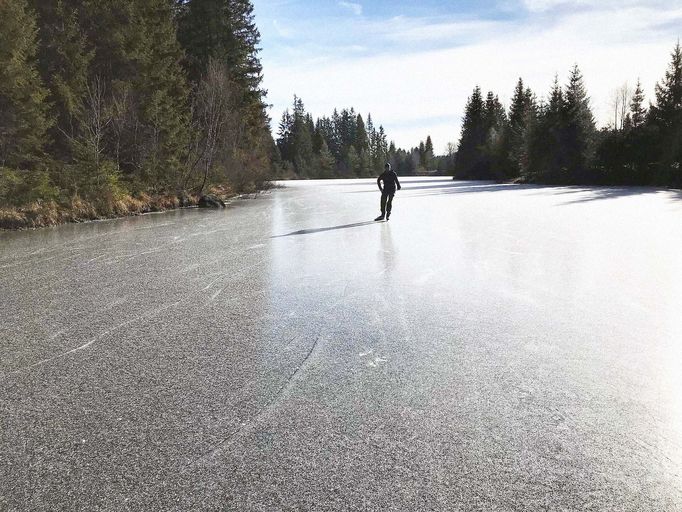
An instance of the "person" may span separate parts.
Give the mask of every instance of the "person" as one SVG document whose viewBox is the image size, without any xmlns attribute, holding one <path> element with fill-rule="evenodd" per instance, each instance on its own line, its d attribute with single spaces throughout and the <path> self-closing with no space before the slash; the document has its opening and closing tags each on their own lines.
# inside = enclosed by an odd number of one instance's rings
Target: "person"
<svg viewBox="0 0 682 512">
<path fill-rule="evenodd" d="M 393 199 L 397 189 L 398 190 L 402 189 L 397 175 L 389 163 L 385 163 L 385 171 L 377 178 L 377 184 L 382 194 L 381 197 L 381 215 L 374 220 L 376 221 L 380 221 L 384 220 L 384 216 L 388 221 L 391 215 Z"/>
</svg>

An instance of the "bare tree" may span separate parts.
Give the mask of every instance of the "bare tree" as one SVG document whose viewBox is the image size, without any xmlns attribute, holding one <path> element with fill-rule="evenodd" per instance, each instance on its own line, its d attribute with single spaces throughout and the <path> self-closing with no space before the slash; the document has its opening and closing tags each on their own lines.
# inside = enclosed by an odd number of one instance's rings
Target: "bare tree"
<svg viewBox="0 0 682 512">
<path fill-rule="evenodd" d="M 240 119 L 235 94 L 236 88 L 229 78 L 227 70 L 224 65 L 216 60 L 210 60 L 205 78 L 199 83 L 193 96 L 192 109 L 192 127 L 195 135 L 191 144 L 187 169 L 182 181 L 182 186 L 186 189 L 195 174 L 199 173 L 201 183 L 197 189 L 199 193 L 203 192 L 210 176 L 219 161 L 225 168 L 231 164 L 243 133 L 243 124 Z"/>
<path fill-rule="evenodd" d="M 73 134 L 60 130 L 69 141 L 73 150 L 75 159 L 78 163 L 76 179 L 73 185 L 76 192 L 78 191 L 78 183 L 84 183 L 98 187 L 103 187 L 104 181 L 103 164 L 106 160 L 106 143 L 109 127 L 112 122 L 112 118 L 110 106 L 107 100 L 106 86 L 101 77 L 97 76 L 86 86 L 82 117 L 78 133 Z"/>
<path fill-rule="evenodd" d="M 131 119 L 133 110 L 130 90 L 130 86 L 126 85 L 119 90 L 112 98 L 112 124 L 115 136 L 114 139 L 114 153 L 117 170 L 121 170 L 122 156 L 122 149 L 124 142 L 126 136 L 130 136 L 132 131 L 133 140 L 138 139 L 135 136 L 137 132 L 136 123 L 131 123 Z"/>
<path fill-rule="evenodd" d="M 628 83 L 626 82 L 612 92 L 611 106 L 614 117 L 614 125 L 613 123 L 614 130 L 623 130 L 626 117 L 632 96 L 632 91 Z"/>
<path fill-rule="evenodd" d="M 99 169 L 105 149 L 103 142 L 106 129 L 111 124 L 112 119 L 106 105 L 105 92 L 105 86 L 101 78 L 98 75 L 92 82 L 87 85 L 85 110 L 84 129 L 84 139 L 91 153 L 92 161 L 97 169 Z"/>
</svg>

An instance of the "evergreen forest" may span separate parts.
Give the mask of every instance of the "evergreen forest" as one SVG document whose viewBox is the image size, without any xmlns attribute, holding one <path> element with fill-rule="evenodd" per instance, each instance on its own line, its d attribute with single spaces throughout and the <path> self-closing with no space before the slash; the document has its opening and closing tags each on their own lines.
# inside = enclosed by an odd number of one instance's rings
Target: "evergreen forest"
<svg viewBox="0 0 682 512">
<path fill-rule="evenodd" d="M 119 0 L 113 3 L 94 0 L 0 0 L 0 205 L 6 208 L 33 205 L 13 220 L 19 225 L 38 225 L 139 212 L 187 204 L 213 188 L 228 186 L 233 192 L 258 189 L 271 174 L 271 160 L 274 151 L 258 53 L 259 35 L 250 0 Z M 4 225 L 11 227 L 13 219 L 6 210 Z"/>
<path fill-rule="evenodd" d="M 577 65 L 571 70 L 566 84 L 562 85 L 557 77 L 545 98 L 541 99 L 519 78 L 509 108 L 505 109 L 494 92 L 483 93 L 477 86 L 467 101 L 459 144 L 448 168 L 457 179 L 475 179 L 556 184 L 628 185 L 682 187 L 682 50 L 678 42 L 672 53 L 669 67 L 655 88 L 655 95 L 648 102 L 639 80 L 633 90 L 625 84 L 617 90 L 613 100 L 613 122 L 606 128 L 598 129 L 581 72 Z"/>
</svg>

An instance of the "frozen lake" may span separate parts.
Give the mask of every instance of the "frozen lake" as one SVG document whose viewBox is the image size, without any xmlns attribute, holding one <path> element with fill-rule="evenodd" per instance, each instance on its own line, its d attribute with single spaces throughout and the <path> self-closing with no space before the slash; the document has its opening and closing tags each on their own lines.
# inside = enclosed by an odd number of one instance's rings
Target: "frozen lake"
<svg viewBox="0 0 682 512">
<path fill-rule="evenodd" d="M 682 192 L 647 189 L 559 188 L 456 182 L 443 178 L 403 178 L 390 223 L 367 222 L 378 215 L 379 193 L 373 180 L 294 182 L 221 211 L 194 210 L 0 235 L 0 510 L 477 510 L 682 511 Z"/>
</svg>

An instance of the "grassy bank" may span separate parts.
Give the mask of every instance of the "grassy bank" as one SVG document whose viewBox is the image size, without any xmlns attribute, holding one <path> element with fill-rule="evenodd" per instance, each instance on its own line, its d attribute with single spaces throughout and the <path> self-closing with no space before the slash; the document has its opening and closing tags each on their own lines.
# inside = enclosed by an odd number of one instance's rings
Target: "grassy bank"
<svg viewBox="0 0 682 512">
<path fill-rule="evenodd" d="M 53 201 L 36 201 L 21 207 L 10 207 L 0 209 L 0 229 L 11 230 L 32 229 L 69 223 L 121 217 L 170 210 L 178 208 L 182 205 L 180 198 L 172 196 L 158 196 L 152 197 L 143 194 L 137 197 L 127 196 L 111 201 L 89 201 L 76 197 L 66 204 Z M 198 198 L 192 197 L 186 206 L 197 205 Z"/>
<path fill-rule="evenodd" d="M 188 195 L 182 196 L 165 194 L 161 195 L 149 195 L 144 193 L 135 196 L 125 195 L 115 198 L 105 198 L 94 200 L 88 200 L 76 196 L 69 201 L 43 200 L 37 200 L 21 206 L 8 206 L 0 207 L 0 230 L 12 230 L 33 229 L 58 225 L 68 223 L 74 223 L 139 215 L 147 213 L 168 211 L 184 207 L 198 206 L 200 196 L 194 195 Z M 229 186 L 213 187 L 209 193 L 225 200 L 235 197 L 237 193 Z"/>
</svg>

